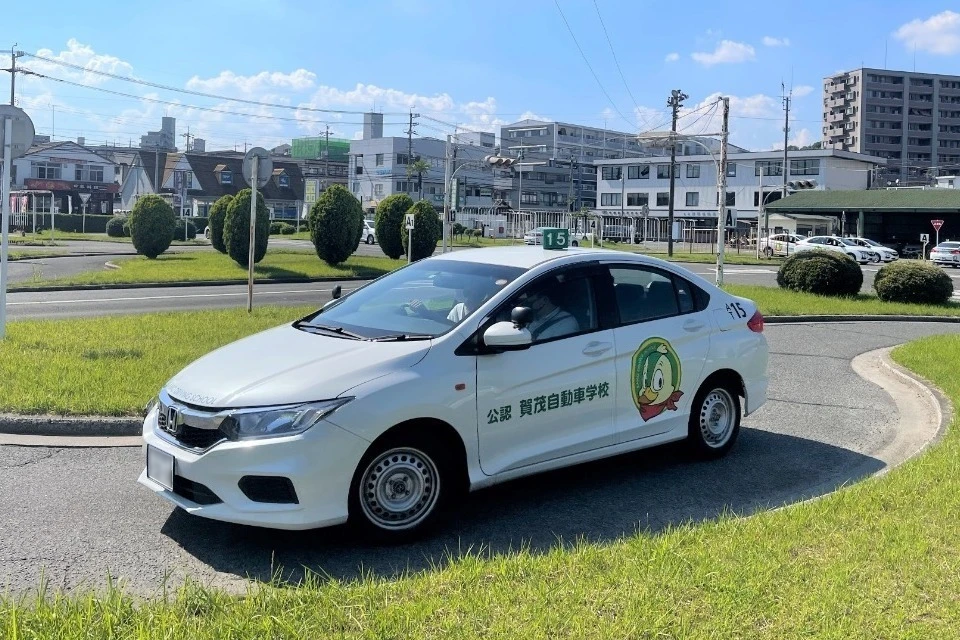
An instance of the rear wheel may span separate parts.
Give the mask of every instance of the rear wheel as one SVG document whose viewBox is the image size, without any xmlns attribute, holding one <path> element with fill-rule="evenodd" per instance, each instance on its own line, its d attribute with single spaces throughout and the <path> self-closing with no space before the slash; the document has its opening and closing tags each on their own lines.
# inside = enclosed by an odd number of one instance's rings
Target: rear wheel
<svg viewBox="0 0 960 640">
<path fill-rule="evenodd" d="M 579 242 L 577 240 L 573 240 L 571 244 L 572 247 L 577 247 L 579 246 Z"/>
<path fill-rule="evenodd" d="M 767 246 L 764 250 L 764 254 L 768 259 L 773 257 L 774 253 L 772 247 Z"/>
<path fill-rule="evenodd" d="M 366 244 L 371 245 L 374 243 L 374 237 L 371 233 L 371 235 L 368 235 L 366 239 Z"/>
<path fill-rule="evenodd" d="M 709 381 L 701 387 L 693 401 L 688 427 L 688 443 L 694 454 L 701 458 L 714 459 L 724 456 L 733 445 L 739 433 L 741 421 L 741 406 L 738 394 L 730 389 L 729 385 L 720 380 L 713 382 Z"/>
</svg>

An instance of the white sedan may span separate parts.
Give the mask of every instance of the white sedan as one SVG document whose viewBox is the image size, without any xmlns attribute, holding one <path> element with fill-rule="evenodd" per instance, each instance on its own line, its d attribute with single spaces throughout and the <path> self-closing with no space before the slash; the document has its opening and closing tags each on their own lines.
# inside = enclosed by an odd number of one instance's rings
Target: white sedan
<svg viewBox="0 0 960 640">
<path fill-rule="evenodd" d="M 833 236 L 812 236 L 796 244 L 795 251 L 814 250 L 818 249 L 843 253 L 853 260 L 862 264 L 880 261 L 880 255 L 876 252 L 858 245 L 850 239 Z"/>
<path fill-rule="evenodd" d="M 791 255 L 795 250 L 797 243 L 802 241 L 806 238 L 795 234 L 783 233 L 771 235 L 769 238 L 765 237 L 759 240 L 759 247 L 761 252 L 768 258 L 776 256 L 784 256 Z"/>
<path fill-rule="evenodd" d="M 752 413 L 766 401 L 768 350 L 762 316 L 753 302 L 729 294 L 679 265 L 639 255 L 596 249 L 545 250 L 539 247 L 500 247 L 448 253 L 415 262 L 333 300 L 311 315 L 226 345 L 185 367 L 162 388 L 143 422 L 145 468 L 138 482 L 189 513 L 218 520 L 283 529 L 305 529 L 351 522 L 369 536 L 390 540 L 420 533 L 464 493 L 523 476 L 684 439 L 691 452 L 706 459 L 725 455 L 737 439 L 742 415 Z"/>
<path fill-rule="evenodd" d="M 374 222 L 366 219 L 364 221 L 364 227 L 362 235 L 362 241 L 369 245 L 375 244 L 376 240 L 376 232 Z"/>
<path fill-rule="evenodd" d="M 860 237 L 849 237 L 843 239 L 852 241 L 857 245 L 865 248 L 870 251 L 877 253 L 883 262 L 892 262 L 899 259 L 899 255 L 896 250 L 881 244 L 873 240 Z"/>
</svg>

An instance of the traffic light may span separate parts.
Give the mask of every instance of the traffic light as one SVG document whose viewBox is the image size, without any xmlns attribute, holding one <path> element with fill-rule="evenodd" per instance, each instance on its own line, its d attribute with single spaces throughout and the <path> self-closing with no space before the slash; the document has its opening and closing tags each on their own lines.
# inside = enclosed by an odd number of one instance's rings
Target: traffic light
<svg viewBox="0 0 960 640">
<path fill-rule="evenodd" d="M 501 167 L 509 167 L 519 162 L 520 158 L 514 158 L 498 155 L 488 155 L 483 159 L 492 166 Z"/>
<path fill-rule="evenodd" d="M 809 189 L 813 189 L 817 187 L 817 180 L 794 180 L 787 182 L 788 190 L 795 191 Z"/>
</svg>

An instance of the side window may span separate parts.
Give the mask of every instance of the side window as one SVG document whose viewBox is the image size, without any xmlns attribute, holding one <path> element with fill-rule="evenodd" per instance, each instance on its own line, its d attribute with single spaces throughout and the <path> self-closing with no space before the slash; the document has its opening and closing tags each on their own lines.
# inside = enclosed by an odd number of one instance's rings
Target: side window
<svg viewBox="0 0 960 640">
<path fill-rule="evenodd" d="M 510 299 L 496 314 L 496 321 L 509 321 L 513 307 L 521 306 L 532 308 L 534 318 L 529 327 L 535 344 L 596 330 L 599 324 L 593 282 L 586 269 L 572 269 L 553 274 L 544 275 L 528 285 Z"/>
<path fill-rule="evenodd" d="M 677 315 L 681 313 L 677 292 L 671 276 L 664 272 L 645 267 L 615 267 L 610 269 L 613 282 L 614 295 L 620 318 L 621 325 Z"/>
<path fill-rule="evenodd" d="M 697 287 L 681 277 L 674 275 L 673 278 L 677 293 L 679 304 L 679 310 L 681 314 L 704 310 L 709 305 L 709 295 L 701 289 Z"/>
</svg>

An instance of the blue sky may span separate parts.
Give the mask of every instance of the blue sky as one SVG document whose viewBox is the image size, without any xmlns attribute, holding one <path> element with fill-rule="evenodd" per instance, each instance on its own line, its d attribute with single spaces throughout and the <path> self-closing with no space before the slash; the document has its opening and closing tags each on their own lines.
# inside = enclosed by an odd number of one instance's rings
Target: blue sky
<svg viewBox="0 0 960 640">
<path fill-rule="evenodd" d="M 130 3 L 121 8 L 78 11 L 76 3 L 50 2 L 35 11 L 17 11 L 3 19 L 8 42 L 27 52 L 180 89 L 302 108 L 282 109 L 185 94 L 103 77 L 26 56 L 18 65 L 91 88 L 19 75 L 17 101 L 33 117 L 38 133 L 49 134 L 54 123 L 56 139 L 83 136 L 90 142 L 138 142 L 140 134 L 158 128 L 161 115 L 178 117 L 178 134 L 189 130 L 208 140 L 208 149 L 250 145 L 272 147 L 293 137 L 321 133 L 328 122 L 333 136 L 354 138 L 363 116 L 306 110 L 385 111 L 388 133 L 400 134 L 410 107 L 422 114 L 418 134 L 440 136 L 453 130 L 445 122 L 485 130 L 526 117 L 543 117 L 634 132 L 669 126 L 665 100 L 673 88 L 685 91 L 691 111 L 721 94 L 731 96 L 731 141 L 756 150 L 782 145 L 781 81 L 793 89 L 791 141 L 803 144 L 819 140 L 822 77 L 840 70 L 876 66 L 941 73 L 960 73 L 960 17 L 955 2 L 832 2 L 780 3 L 745 1 L 734 3 L 691 0 L 673 5 L 639 0 L 556 0 L 531 0 L 521 3 L 415 0 L 289 1 L 213 0 Z M 680 120 L 689 133 L 719 129 L 719 116 L 701 110 Z M 624 76 L 621 80 L 601 18 Z M 564 22 L 564 16 L 584 53 L 586 62 Z M 214 108 L 235 113 L 206 112 L 192 107 Z M 132 94 L 125 98 L 96 89 Z"/>
</svg>

